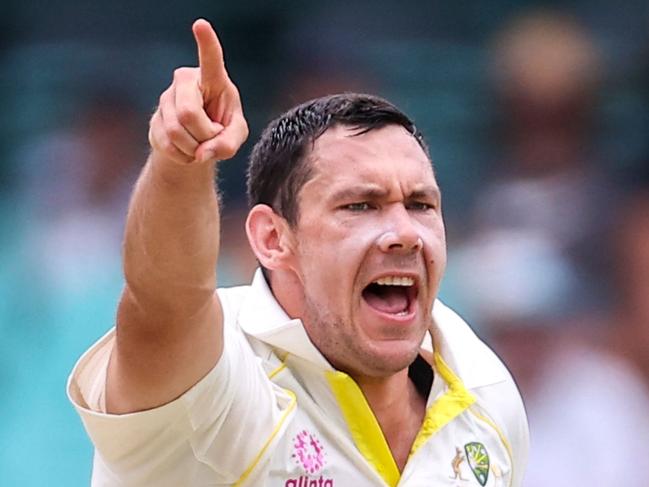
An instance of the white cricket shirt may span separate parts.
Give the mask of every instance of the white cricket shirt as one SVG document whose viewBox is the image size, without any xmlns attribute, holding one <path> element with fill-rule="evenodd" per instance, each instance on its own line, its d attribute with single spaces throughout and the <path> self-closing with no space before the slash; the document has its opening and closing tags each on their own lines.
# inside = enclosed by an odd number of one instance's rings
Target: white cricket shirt
<svg viewBox="0 0 649 487">
<path fill-rule="evenodd" d="M 112 330 L 81 357 L 68 380 L 68 395 L 77 409 L 96 448 L 92 486 L 261 486 L 276 487 L 463 486 L 521 486 L 528 448 L 528 428 L 522 401 L 510 374 L 493 352 L 477 338 L 465 322 L 439 301 L 434 304 L 432 341 L 429 335 L 422 345 L 422 355 L 433 368 L 434 377 L 427 403 L 427 413 L 404 470 L 400 473 L 374 416 L 357 384 L 347 375 L 332 368 L 308 338 L 300 320 L 291 320 L 277 303 L 259 270 L 251 285 L 218 290 L 224 312 L 224 353 L 218 363 L 201 381 L 175 401 L 151 410 L 123 415 L 106 414 L 104 397 L 107 365 L 115 337 Z"/>
</svg>

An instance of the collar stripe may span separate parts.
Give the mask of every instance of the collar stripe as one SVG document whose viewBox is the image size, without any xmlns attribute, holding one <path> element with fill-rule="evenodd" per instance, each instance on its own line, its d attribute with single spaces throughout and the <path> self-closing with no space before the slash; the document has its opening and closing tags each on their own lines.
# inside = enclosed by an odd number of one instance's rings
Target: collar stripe
<svg viewBox="0 0 649 487">
<path fill-rule="evenodd" d="M 326 371 L 326 377 L 342 412 L 354 442 L 363 456 L 386 483 L 389 487 L 394 487 L 399 483 L 400 473 L 378 422 L 358 385 L 349 375 L 338 371 Z"/>
<path fill-rule="evenodd" d="M 435 352 L 433 356 L 435 369 L 447 384 L 448 388 L 447 392 L 433 403 L 427 410 L 422 426 L 413 444 L 410 455 L 411 457 L 425 444 L 428 439 L 452 420 L 463 412 L 476 401 L 476 398 L 467 390 L 462 382 L 444 361 L 439 353 Z"/>
</svg>

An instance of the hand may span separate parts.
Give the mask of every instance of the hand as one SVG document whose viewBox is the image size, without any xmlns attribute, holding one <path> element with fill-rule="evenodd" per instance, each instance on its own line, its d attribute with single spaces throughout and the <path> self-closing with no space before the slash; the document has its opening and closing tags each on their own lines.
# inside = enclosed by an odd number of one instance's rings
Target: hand
<svg viewBox="0 0 649 487">
<path fill-rule="evenodd" d="M 248 136 L 248 127 L 244 117 L 238 90 L 229 77 L 224 64 L 223 52 L 216 34 L 207 20 L 200 19 L 195 21 L 192 27 L 198 50 L 199 68 L 182 67 L 175 70 L 172 84 L 160 97 L 159 105 L 150 122 L 149 141 L 153 150 L 165 158 L 181 164 L 230 159 L 235 155 Z"/>
</svg>

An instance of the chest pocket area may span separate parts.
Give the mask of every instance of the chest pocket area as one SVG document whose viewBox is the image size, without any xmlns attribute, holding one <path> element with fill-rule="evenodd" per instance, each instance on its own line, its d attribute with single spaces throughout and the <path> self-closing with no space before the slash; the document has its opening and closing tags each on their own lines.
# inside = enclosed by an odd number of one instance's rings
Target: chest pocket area
<svg viewBox="0 0 649 487">
<path fill-rule="evenodd" d="M 496 424 L 477 407 L 472 406 L 435 434 L 428 441 L 412 458 L 412 470 L 405 472 L 399 485 L 408 486 L 428 485 L 462 487 L 510 487 L 512 477 L 512 463 L 509 445 Z"/>
<path fill-rule="evenodd" d="M 464 418 L 467 428 L 465 433 L 458 432 L 456 449 L 451 466 L 452 474 L 455 475 L 455 464 L 459 463 L 459 470 L 474 485 L 479 485 L 485 487 L 506 487 L 511 484 L 512 474 L 512 464 L 511 447 L 498 426 L 483 412 L 478 407 L 474 406 L 465 411 Z"/>
</svg>

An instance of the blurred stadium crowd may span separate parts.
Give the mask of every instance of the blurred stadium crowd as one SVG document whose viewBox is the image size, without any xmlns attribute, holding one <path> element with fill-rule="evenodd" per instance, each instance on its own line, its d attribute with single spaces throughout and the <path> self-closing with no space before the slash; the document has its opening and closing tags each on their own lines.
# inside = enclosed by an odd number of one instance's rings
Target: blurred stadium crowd
<svg viewBox="0 0 649 487">
<path fill-rule="evenodd" d="M 243 233 L 245 159 L 257 135 L 270 118 L 297 102 L 335 91 L 367 91 L 383 95 L 411 114 L 428 140 L 444 195 L 450 259 L 441 297 L 465 316 L 506 361 L 522 389 L 530 420 L 532 448 L 526 486 L 649 486 L 649 475 L 640 468 L 649 431 L 649 95 L 649 5 L 641 0 L 443 2 L 412 1 L 244 2 L 78 2 L 63 0 L 55 2 L 9 2 L 0 20 L 0 73 L 2 110 L 0 126 L 0 485 L 88 485 L 92 451 L 81 425 L 65 397 L 65 379 L 78 355 L 111 326 L 121 285 L 120 240 L 129 193 L 147 153 L 146 121 L 176 66 L 196 63 L 189 25 L 198 15 L 209 18 L 220 33 L 229 69 L 241 91 L 252 134 L 242 153 L 219 171 L 225 204 L 220 285 L 247 283 L 255 266 Z"/>
</svg>

